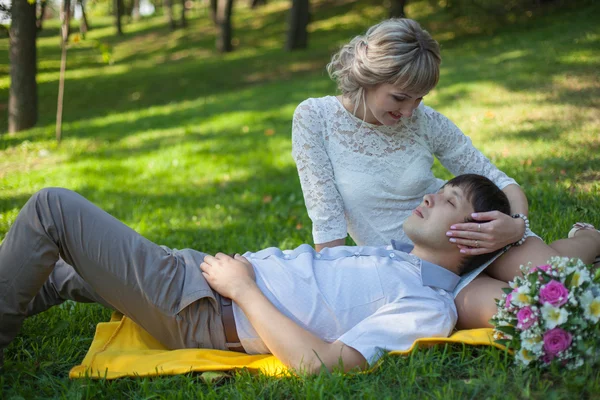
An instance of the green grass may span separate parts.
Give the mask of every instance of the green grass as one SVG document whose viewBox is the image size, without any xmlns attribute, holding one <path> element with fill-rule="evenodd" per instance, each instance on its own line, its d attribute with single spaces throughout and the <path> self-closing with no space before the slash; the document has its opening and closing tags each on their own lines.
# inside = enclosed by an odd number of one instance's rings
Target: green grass
<svg viewBox="0 0 600 400">
<path fill-rule="evenodd" d="M 378 2 L 341 0 L 315 3 L 308 51 L 283 52 L 287 2 L 275 1 L 255 12 L 239 5 L 234 18 L 236 51 L 225 56 L 214 53 L 214 30 L 203 8 L 192 12 L 188 29 L 169 32 L 162 17 L 125 25 L 125 37 L 114 37 L 110 18 L 94 17 L 89 37 L 69 48 L 63 139 L 59 147 L 53 138 L 59 68 L 58 23 L 50 20 L 39 40 L 39 126 L 18 134 L 0 136 L 0 238 L 5 234 L 28 197 L 43 186 L 62 186 L 76 190 L 155 242 L 178 248 L 191 247 L 208 252 L 253 250 L 269 246 L 288 248 L 311 241 L 310 226 L 290 150 L 291 117 L 295 106 L 305 98 L 330 94 L 336 90 L 323 69 L 330 55 L 342 43 L 386 15 Z M 426 1 L 409 2 L 408 15 L 418 19 L 441 43 L 444 59 L 440 84 L 425 101 L 452 119 L 498 166 L 521 183 L 530 201 L 533 229 L 548 241 L 564 237 L 573 221 L 582 220 L 600 224 L 600 122 L 599 117 L 600 5 L 589 3 L 568 9 L 535 11 L 532 18 L 489 35 L 465 30 Z M 96 323 L 108 319 L 110 312 L 99 306 L 68 303 L 27 321 L 20 335 L 7 350 L 5 370 L 0 378 L 1 398 L 97 398 L 282 397 L 445 398 L 600 398 L 600 373 L 588 366 L 579 371 L 523 371 L 513 366 L 505 354 L 496 349 L 453 346 L 418 351 L 408 358 L 388 357 L 376 373 L 355 375 L 325 374 L 316 377 L 277 379 L 240 372 L 216 383 L 206 383 L 199 375 L 108 381 L 68 380 L 68 369 L 81 362 L 93 336 Z M 6 131 L 9 72 L 6 38 L 0 41 L 0 132 Z M 104 64 L 96 43 L 106 43 L 113 47 L 113 65 Z M 444 178 L 449 175 L 436 163 L 435 172 Z"/>
</svg>

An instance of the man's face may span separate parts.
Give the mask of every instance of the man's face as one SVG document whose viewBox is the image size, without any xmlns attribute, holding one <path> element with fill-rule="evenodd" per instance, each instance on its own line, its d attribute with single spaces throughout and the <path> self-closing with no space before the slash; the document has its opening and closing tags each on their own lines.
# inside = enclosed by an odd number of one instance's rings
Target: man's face
<svg viewBox="0 0 600 400">
<path fill-rule="evenodd" d="M 446 234 L 452 224 L 464 222 L 474 211 L 473 207 L 461 188 L 447 185 L 440 189 L 437 193 L 424 196 L 422 203 L 417 207 L 404 223 L 404 230 L 406 234 L 416 245 L 437 250 L 452 249 L 457 249 L 456 244 L 450 243 Z"/>
</svg>

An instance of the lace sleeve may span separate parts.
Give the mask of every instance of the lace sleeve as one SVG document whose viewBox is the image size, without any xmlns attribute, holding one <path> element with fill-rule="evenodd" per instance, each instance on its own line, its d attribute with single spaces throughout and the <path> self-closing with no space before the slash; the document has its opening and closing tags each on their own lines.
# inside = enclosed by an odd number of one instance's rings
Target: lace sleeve
<svg viewBox="0 0 600 400">
<path fill-rule="evenodd" d="M 447 118 L 439 113 L 429 109 L 430 112 L 426 113 L 428 124 L 428 132 L 432 135 L 433 147 L 433 151 L 444 167 L 448 169 L 454 176 L 469 173 L 473 173 L 482 175 L 493 181 L 501 190 L 510 184 L 517 184 L 515 180 L 509 177 L 495 166 L 489 159 L 473 146 L 471 139 L 467 136 L 453 123 Z"/>
<path fill-rule="evenodd" d="M 292 128 L 292 155 L 296 163 L 301 185 L 308 214 L 312 221 L 313 225 L 312 229 L 314 242 L 318 244 L 346 237 L 347 233 L 343 201 L 339 192 L 336 187 L 333 166 L 325 148 L 325 119 L 308 99 L 299 105 L 294 114 Z"/>
</svg>

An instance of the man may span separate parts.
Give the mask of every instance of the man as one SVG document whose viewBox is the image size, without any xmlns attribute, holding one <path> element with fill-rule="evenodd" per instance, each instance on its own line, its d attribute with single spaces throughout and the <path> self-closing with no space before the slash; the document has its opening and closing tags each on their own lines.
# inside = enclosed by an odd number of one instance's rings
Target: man
<svg viewBox="0 0 600 400">
<path fill-rule="evenodd" d="M 404 228 L 415 247 L 394 243 L 388 247 L 337 247 L 316 252 L 306 244 L 288 252 L 273 248 L 231 257 L 221 253 L 212 256 L 189 249 L 174 251 L 152 243 L 74 192 L 63 189 L 45 189 L 35 194 L 23 208 L 0 247 L 0 349 L 6 348 L 18 332 L 25 317 L 42 311 L 67 299 L 100 302 L 127 315 L 169 348 L 198 347 L 273 354 L 290 367 L 316 373 L 323 367 L 364 368 L 375 363 L 384 350 L 407 349 L 417 337 L 448 336 L 457 319 L 452 293 L 461 275 L 477 261 L 460 253 L 457 247 L 447 241 L 445 233 L 450 225 L 468 219 L 471 213 L 491 210 L 510 211 L 507 197 L 490 181 L 478 175 L 463 175 L 452 180 L 436 194 L 424 196 L 422 203 L 405 222 Z"/>
</svg>

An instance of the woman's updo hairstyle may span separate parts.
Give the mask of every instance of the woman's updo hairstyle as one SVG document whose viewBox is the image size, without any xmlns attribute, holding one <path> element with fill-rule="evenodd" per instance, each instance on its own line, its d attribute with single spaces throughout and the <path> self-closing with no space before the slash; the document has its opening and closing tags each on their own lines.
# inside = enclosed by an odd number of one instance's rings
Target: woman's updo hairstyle
<svg viewBox="0 0 600 400">
<path fill-rule="evenodd" d="M 386 20 L 369 28 L 365 35 L 357 36 L 339 50 L 332 58 L 331 62 L 327 66 L 327 70 L 331 78 L 337 82 L 339 89 L 343 95 L 351 100 L 355 107 L 364 99 L 364 89 L 375 87 L 385 83 L 397 85 L 404 91 L 419 94 L 426 94 L 435 87 L 439 79 L 439 66 L 441 62 L 440 52 L 438 43 L 414 20 L 404 18 Z"/>
</svg>

